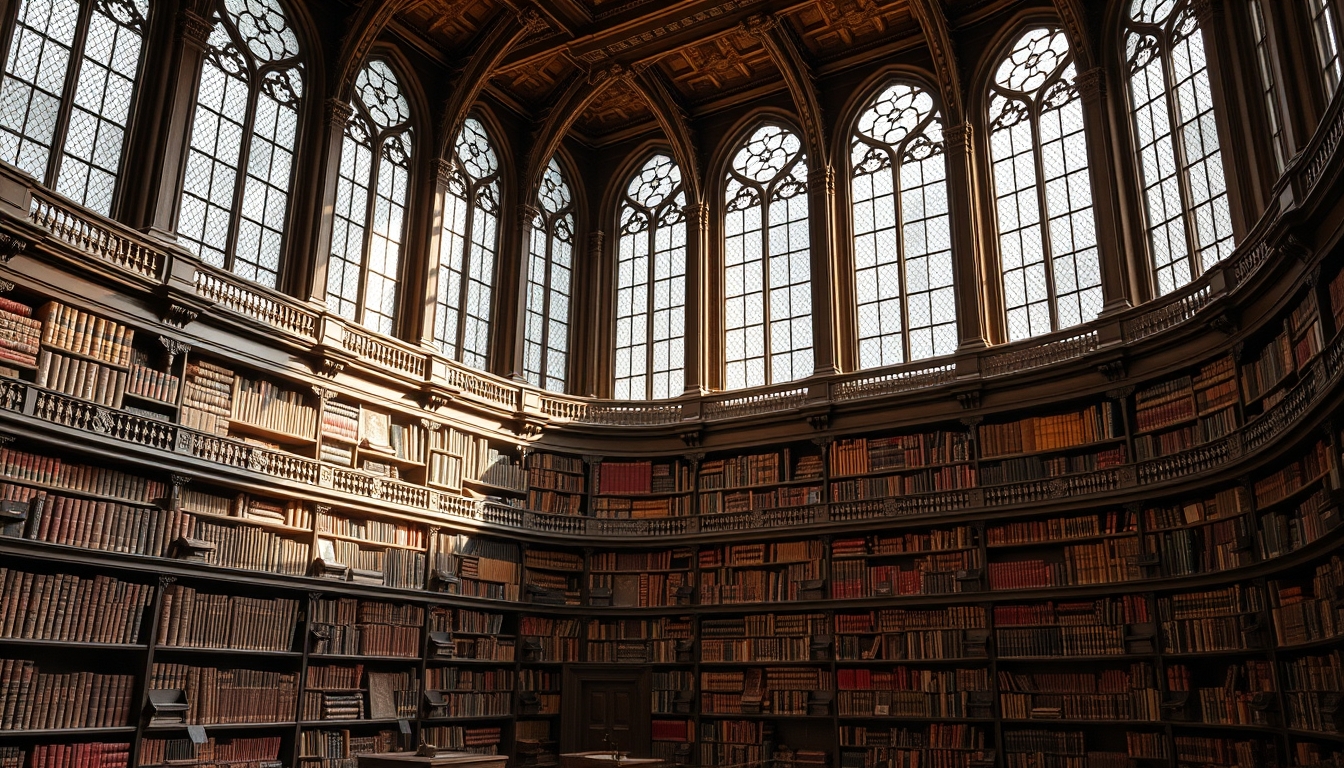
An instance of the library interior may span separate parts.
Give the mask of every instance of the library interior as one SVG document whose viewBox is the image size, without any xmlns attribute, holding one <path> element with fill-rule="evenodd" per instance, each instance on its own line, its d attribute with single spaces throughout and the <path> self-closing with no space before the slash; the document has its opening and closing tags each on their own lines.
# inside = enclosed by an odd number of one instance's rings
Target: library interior
<svg viewBox="0 0 1344 768">
<path fill-rule="evenodd" d="M 1344 768 L 1344 0 L 0 0 L 0 682 L 1 768 Z"/>
</svg>

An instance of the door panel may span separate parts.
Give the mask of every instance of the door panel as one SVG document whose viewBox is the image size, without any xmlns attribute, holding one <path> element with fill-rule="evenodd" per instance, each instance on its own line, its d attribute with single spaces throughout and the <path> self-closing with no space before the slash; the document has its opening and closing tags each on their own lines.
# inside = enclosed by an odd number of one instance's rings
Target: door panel
<svg viewBox="0 0 1344 768">
<path fill-rule="evenodd" d="M 616 748 L 638 758 L 650 756 L 651 704 L 649 689 L 649 671 L 644 668 L 614 670 L 606 668 L 568 669 L 565 674 L 564 705 L 562 709 L 561 748 L 565 752 L 610 750 L 613 742 Z"/>
</svg>

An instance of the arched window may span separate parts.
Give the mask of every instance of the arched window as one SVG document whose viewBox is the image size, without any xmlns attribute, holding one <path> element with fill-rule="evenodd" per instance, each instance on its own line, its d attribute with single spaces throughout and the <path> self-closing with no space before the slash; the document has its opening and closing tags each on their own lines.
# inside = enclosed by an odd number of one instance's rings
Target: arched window
<svg viewBox="0 0 1344 768">
<path fill-rule="evenodd" d="M 873 368 L 955 352 L 957 341 L 950 226 L 941 115 L 928 92 L 917 86 L 897 81 L 879 91 L 860 114 L 851 141 L 851 160 L 856 302 L 860 368 Z"/>
<path fill-rule="evenodd" d="M 1126 37 L 1127 65 L 1133 119 L 1145 200 L 1148 238 L 1160 294 L 1166 294 L 1186 284 L 1230 254 L 1234 247 L 1230 209 L 1224 176 L 1202 33 L 1189 0 L 1130 0 Z"/>
<path fill-rule="evenodd" d="M 753 131 L 733 157 L 725 181 L 725 388 L 733 389 L 786 382 L 809 376 L 813 370 L 810 282 L 810 259 L 806 159 L 799 136 L 780 124 L 766 124 Z"/>
<path fill-rule="evenodd" d="M 1269 41 L 1262 0 L 1250 0 L 1248 7 L 1254 44 L 1256 49 L 1256 59 L 1260 85 L 1265 105 L 1266 124 L 1270 131 L 1276 171 L 1281 173 L 1285 168 L 1288 158 L 1288 153 L 1282 120 L 1280 115 L 1275 72 L 1272 59 L 1273 53 Z"/>
<path fill-rule="evenodd" d="M 59 193 L 103 215 L 110 214 L 123 153 L 141 59 L 148 12 L 148 0 L 21 0 L 17 5 L 0 93 L 0 159 L 21 169 Z"/>
<path fill-rule="evenodd" d="M 438 287 L 435 338 L 443 354 L 478 369 L 485 369 L 487 362 L 500 204 L 500 168 L 497 154 L 483 125 L 476 118 L 467 118 L 455 143 L 444 208 L 439 259 Z"/>
<path fill-rule="evenodd" d="M 566 378 L 575 220 L 573 210 L 573 195 L 558 162 L 553 158 L 545 169 L 537 195 L 539 210 L 532 223 L 529 244 L 524 340 L 524 374 L 529 383 L 551 391 L 563 392 L 566 386 Z"/>
<path fill-rule="evenodd" d="M 1008 337 L 1012 342 L 1095 319 L 1103 303 L 1091 183 L 1081 101 L 1075 85 L 1076 69 L 1064 32 L 1057 28 L 1034 28 L 1020 36 L 999 65 L 990 84 L 989 131 Z"/>
<path fill-rule="evenodd" d="M 1334 0 L 1306 0 L 1318 62 L 1322 72 L 1322 81 L 1327 96 L 1333 96 L 1344 74 L 1341 70 L 1341 59 L 1339 50 L 1338 23 L 1335 13 Z"/>
<path fill-rule="evenodd" d="M 300 102 L 303 94 L 303 70 L 297 37 L 278 0 L 216 1 L 212 31 L 204 54 L 181 197 L 177 229 L 179 242 L 206 262 L 268 287 L 277 286 L 297 143 Z"/>
<path fill-rule="evenodd" d="M 616 285 L 615 397 L 619 399 L 660 399 L 681 395 L 684 382 L 684 328 L 686 252 L 686 221 L 682 212 L 686 202 L 679 168 L 671 158 L 660 154 L 650 158 L 631 180 L 620 203 Z"/>
<path fill-rule="evenodd" d="M 409 105 L 389 64 L 381 59 L 370 60 L 358 75 L 351 104 L 353 113 L 345 128 L 337 184 L 331 251 L 328 264 L 327 304 L 336 314 L 384 334 L 395 334 L 400 252 L 407 201 L 412 150 Z"/>
</svg>

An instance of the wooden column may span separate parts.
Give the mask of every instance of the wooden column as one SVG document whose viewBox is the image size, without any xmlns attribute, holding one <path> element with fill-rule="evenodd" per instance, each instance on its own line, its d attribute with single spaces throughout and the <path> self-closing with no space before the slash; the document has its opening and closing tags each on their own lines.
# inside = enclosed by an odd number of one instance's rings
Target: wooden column
<svg viewBox="0 0 1344 768">
<path fill-rule="evenodd" d="M 312 259 L 307 296 L 311 300 L 325 302 L 328 263 L 331 250 L 335 200 L 345 128 L 353 115 L 353 108 L 344 101 L 333 98 L 326 101 L 325 108 L 325 135 L 322 142 L 322 177 L 323 188 L 320 196 L 321 204 L 319 210 L 318 233 Z"/>
<path fill-rule="evenodd" d="M 836 327 L 833 294 L 835 276 L 833 252 L 834 234 L 835 168 L 827 164 L 817 168 L 810 168 L 808 181 L 811 311 L 812 317 L 814 360 L 813 375 L 832 375 L 839 372 L 836 360 Z M 770 350 L 766 350 L 768 367 Z"/>
<path fill-rule="evenodd" d="M 189 8 L 183 8 L 178 15 L 177 31 L 172 42 L 167 64 L 169 81 L 168 100 L 160 120 L 158 144 L 162 149 L 153 184 L 152 199 L 144 202 L 152 214 L 145 229 L 148 234 L 167 242 L 175 242 L 180 190 L 188 154 L 197 90 L 204 53 L 212 28 L 211 20 Z M 152 61 L 145 66 L 153 67 Z"/>
<path fill-rule="evenodd" d="M 1106 102 L 1106 74 L 1104 68 L 1096 67 L 1078 74 L 1075 81 L 1083 106 L 1086 140 L 1096 229 L 1095 233 L 1100 263 L 1103 299 L 1102 316 L 1132 307 L 1133 299 L 1128 278 L 1129 272 L 1121 232 L 1119 188 L 1110 150 L 1114 146 Z"/>
<path fill-rule="evenodd" d="M 431 165 L 433 173 L 433 199 L 431 203 L 430 229 L 428 234 L 424 268 L 424 290 L 419 333 L 411 340 L 439 351 L 435 336 L 438 309 L 439 275 L 441 261 L 442 233 L 446 195 L 454 166 L 453 161 L 435 157 Z"/>
<path fill-rule="evenodd" d="M 1247 108 L 1243 100 L 1245 89 L 1230 41 L 1225 33 L 1223 0 L 1195 0 L 1192 4 L 1203 34 L 1215 116 L 1219 126 L 1218 134 L 1234 238 L 1238 243 L 1245 238 L 1256 215 L 1254 197 L 1248 182 L 1251 176 L 1249 168 L 1256 150 L 1255 142 L 1241 142 L 1240 121 Z M 1258 87 L 1252 91 L 1258 97 Z"/>
<path fill-rule="evenodd" d="M 517 236 L 515 252 L 519 255 L 515 263 L 516 273 L 507 276 L 503 270 L 498 285 L 503 287 L 514 286 L 512 291 L 505 290 L 496 292 L 496 302 L 499 308 L 498 317 L 509 321 L 510 326 L 500 328 L 500 333 L 496 335 L 499 359 L 508 361 L 507 375 L 517 381 L 525 381 L 524 364 L 524 346 L 528 273 L 530 254 L 530 240 L 533 221 L 540 213 L 536 207 L 527 203 L 517 205 L 515 227 Z"/>
<path fill-rule="evenodd" d="M 709 328 L 707 313 L 710 305 L 707 299 L 707 286 L 709 271 L 706 263 L 709 207 L 703 203 L 693 203 L 683 208 L 687 229 L 684 323 L 684 395 L 697 396 L 707 391 L 709 382 L 706 356 Z"/>
<path fill-rule="evenodd" d="M 959 336 L 958 352 L 972 352 L 987 347 L 986 296 L 981 261 L 978 215 L 979 199 L 972 149 L 973 127 L 969 122 L 944 128 L 943 137 L 947 154 L 949 207 L 957 320 Z"/>
<path fill-rule="evenodd" d="M 602 294 L 610 294 L 610 281 L 604 273 L 606 234 L 600 229 L 595 229 L 588 234 L 584 260 L 575 259 L 571 275 L 569 336 L 567 350 L 567 391 L 595 398 L 605 390 L 607 398 L 611 395 L 613 323 L 603 321 L 612 304 Z M 587 312 L 579 312 L 580 307 L 586 308 Z"/>
</svg>

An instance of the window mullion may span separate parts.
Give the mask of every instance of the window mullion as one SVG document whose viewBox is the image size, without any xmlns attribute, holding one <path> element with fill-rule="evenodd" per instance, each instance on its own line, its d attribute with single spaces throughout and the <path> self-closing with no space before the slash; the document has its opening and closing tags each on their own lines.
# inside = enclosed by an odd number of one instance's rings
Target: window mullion
<svg viewBox="0 0 1344 768">
<path fill-rule="evenodd" d="M 1059 330 L 1059 324 L 1057 303 L 1058 297 L 1053 271 L 1053 249 L 1049 231 L 1050 212 L 1046 190 L 1046 178 L 1043 165 L 1041 133 L 1041 105 L 1038 101 L 1027 106 L 1031 115 L 1031 128 L 1033 140 L 1033 160 L 1036 178 L 1036 191 L 1038 199 L 1038 226 L 1042 252 L 1044 277 L 1047 289 L 1047 303 L 1052 331 Z M 1030 301 L 1027 302 L 1028 316 L 1030 318 Z M 1040 93 L 1044 93 L 1047 86 L 1042 85 Z"/>
<path fill-rule="evenodd" d="M 225 270 L 233 272 L 242 209 L 248 180 L 248 165 L 261 79 L 262 75 L 259 71 L 251 70 L 252 79 L 249 85 L 247 109 L 241 129 L 237 176 L 235 180 L 225 248 L 226 261 Z"/>
<path fill-rule="evenodd" d="M 1187 258 L 1192 281 L 1199 278 L 1202 273 L 1202 260 L 1194 231 L 1192 195 L 1188 185 L 1189 177 L 1182 127 L 1177 103 L 1179 96 L 1176 91 L 1174 61 L 1171 55 L 1171 41 L 1170 32 L 1164 29 L 1158 36 L 1159 55 L 1163 63 L 1165 100 L 1172 126 L 1172 140 L 1173 162 L 1177 175 L 1177 186 L 1181 197 L 1183 230 L 1187 244 Z M 1168 22 L 1174 24 L 1176 15 Z"/>
<path fill-rule="evenodd" d="M 81 3 L 79 19 L 71 43 L 70 56 L 61 93 L 56 124 L 53 131 L 45 176 L 45 186 L 54 190 L 57 186 L 58 174 L 64 154 L 65 141 L 67 136 L 81 69 L 83 61 L 83 53 L 93 12 L 93 3 Z"/>
<path fill-rule="evenodd" d="M 771 287 L 769 278 L 770 244 L 770 214 L 772 189 L 768 188 L 762 191 L 761 232 L 761 240 L 762 258 L 761 262 L 762 280 L 763 354 L 763 370 L 765 385 L 773 385 L 771 329 L 772 325 L 771 304 Z"/>
<path fill-rule="evenodd" d="M 538 384 L 542 389 L 547 389 L 549 364 L 550 310 L 552 287 L 552 254 L 553 244 L 550 223 L 543 216 L 542 229 L 545 245 L 543 253 L 542 299 L 539 324 L 540 330 Z"/>
<path fill-rule="evenodd" d="M 893 182 L 892 186 L 895 238 L 897 249 L 898 295 L 901 311 L 901 319 L 902 363 L 910 362 L 911 356 L 909 308 L 908 295 L 908 278 L 906 268 L 906 250 L 904 241 L 902 188 L 900 174 L 904 147 L 911 140 L 908 136 L 898 152 L 893 147 L 887 150 L 891 155 L 891 171 Z M 879 315 L 879 346 L 884 330 L 881 326 L 880 281 L 878 281 L 879 289 L 878 307 Z M 876 274 L 880 274 L 880 267 Z"/>
<path fill-rule="evenodd" d="M 365 324 L 365 307 L 369 270 L 369 258 L 373 236 L 374 222 L 374 214 L 377 203 L 378 180 L 381 172 L 383 133 L 373 136 L 369 178 L 366 199 L 366 206 L 360 257 L 360 265 L 356 296 L 356 323 Z M 375 124 L 369 120 L 370 128 Z"/>
<path fill-rule="evenodd" d="M 646 284 L 646 350 L 645 355 L 646 399 L 653 399 L 654 351 L 655 277 L 656 273 L 655 258 L 656 251 L 657 213 L 653 211 L 648 211 L 650 226 L 647 236 L 648 240 L 648 256 Z"/>
<path fill-rule="evenodd" d="M 477 191 L 476 187 L 470 183 L 465 183 L 466 193 L 463 197 L 465 223 L 463 229 L 463 242 L 461 272 L 457 294 L 457 303 L 456 355 L 459 362 L 465 360 L 465 329 L 467 313 L 467 302 L 471 269 L 472 237 L 476 209 Z M 462 173 L 464 180 L 467 174 Z"/>
</svg>

